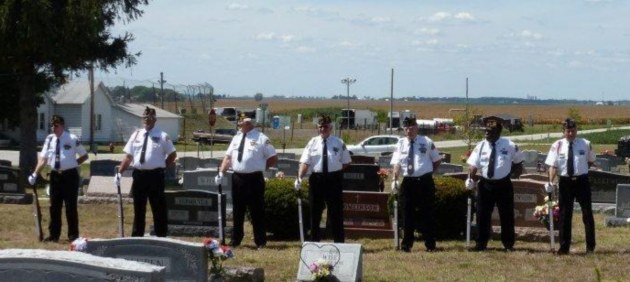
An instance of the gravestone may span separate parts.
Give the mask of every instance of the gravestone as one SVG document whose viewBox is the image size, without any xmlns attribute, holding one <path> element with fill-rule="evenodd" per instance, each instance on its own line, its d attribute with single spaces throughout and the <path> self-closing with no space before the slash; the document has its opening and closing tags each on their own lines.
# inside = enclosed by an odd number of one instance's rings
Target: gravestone
<svg viewBox="0 0 630 282">
<path fill-rule="evenodd" d="M 297 276 L 297 281 L 312 281 L 311 274 L 308 265 L 320 259 L 324 259 L 332 263 L 334 268 L 332 273 L 336 279 L 331 281 L 350 282 L 363 281 L 362 272 L 362 246 L 359 244 L 343 244 L 337 243 L 333 244 L 327 243 L 303 242 L 300 254 L 300 258 Z"/>
<path fill-rule="evenodd" d="M 190 171 L 195 170 L 198 168 L 199 164 L 199 158 L 193 157 L 183 156 L 185 157 L 179 157 L 176 162 L 180 170 L 186 171 Z"/>
<path fill-rule="evenodd" d="M 452 173 L 456 173 L 463 172 L 464 170 L 463 166 L 461 165 L 452 164 L 448 163 L 441 163 L 440 166 L 438 166 L 436 173 L 439 174 Z"/>
<path fill-rule="evenodd" d="M 373 192 L 365 192 L 343 191 L 343 207 L 344 227 L 346 238 L 392 238 L 394 233 L 387 205 L 389 197 L 389 193 Z"/>
<path fill-rule="evenodd" d="M 113 179 L 115 168 L 120 165 L 120 161 L 113 160 L 109 159 L 105 159 L 101 160 L 96 160 L 90 161 L 90 176 L 108 176 L 112 178 Z"/>
<path fill-rule="evenodd" d="M 111 168 L 110 174 L 105 174 L 105 176 L 97 175 L 91 176 L 85 196 L 83 200 L 99 198 L 107 198 L 116 199 L 118 194 L 117 188 L 114 182 L 114 168 Z M 121 174 L 121 195 L 126 198 L 130 198 L 130 192 L 133 181 L 132 174 L 134 168 L 130 167 Z M 97 167 L 102 167 L 101 166 L 97 160 Z M 105 167 L 101 170 L 105 172 Z M 100 171 L 100 168 L 96 169 Z"/>
<path fill-rule="evenodd" d="M 618 184 L 625 184 L 630 183 L 630 175 L 625 175 L 616 173 L 599 171 L 593 170 L 589 170 L 588 175 L 591 186 L 592 200 L 593 203 L 616 203 L 616 189 Z"/>
<path fill-rule="evenodd" d="M 522 152 L 524 160 L 523 162 L 523 166 L 526 167 L 530 168 L 532 167 L 536 167 L 538 160 L 538 151 L 534 150 L 523 150 Z"/>
<path fill-rule="evenodd" d="M 611 167 L 608 159 L 604 158 L 601 158 L 597 157 L 594 163 L 595 167 L 599 168 L 602 171 L 610 172 L 611 171 Z"/>
<path fill-rule="evenodd" d="M 6 166 L 0 166 L 0 203 L 27 204 L 31 204 L 33 200 L 33 194 L 25 194 L 25 188 L 20 181 L 20 171 L 19 169 Z"/>
<path fill-rule="evenodd" d="M 440 155 L 442 158 L 442 163 L 451 163 L 451 155 L 452 154 L 448 153 L 441 152 Z"/>
<path fill-rule="evenodd" d="M 596 155 L 596 159 L 597 158 L 607 159 L 610 167 L 612 168 L 621 165 L 625 164 L 624 159 L 620 157 L 613 155 L 606 154 L 602 154 L 600 155 Z"/>
<path fill-rule="evenodd" d="M 215 169 L 221 165 L 222 159 L 212 158 L 203 158 L 198 160 L 198 168 L 213 168 Z"/>
<path fill-rule="evenodd" d="M 299 165 L 299 161 L 291 159 L 279 159 L 276 165 L 277 171 L 281 171 L 284 173 L 285 177 L 297 177 L 298 175 Z"/>
<path fill-rule="evenodd" d="M 279 159 L 286 159 L 295 160 L 296 158 L 296 154 L 294 153 L 277 153 L 278 160 Z"/>
<path fill-rule="evenodd" d="M 12 167 L 10 166 L 12 166 L 12 162 L 10 160 L 6 160 L 0 159 L 0 166 Z"/>
<path fill-rule="evenodd" d="M 218 185 L 216 185 L 214 179 L 217 174 L 218 173 L 216 169 L 200 169 L 192 171 L 185 171 L 183 175 L 183 186 L 185 190 L 200 190 L 214 192 L 218 192 Z M 233 172 L 229 171 L 224 174 L 222 189 L 222 193 L 227 196 L 227 208 L 230 212 L 232 209 L 232 173 Z"/>
<path fill-rule="evenodd" d="M 351 160 L 352 164 L 375 164 L 375 157 L 371 156 L 357 155 L 351 155 Z"/>
<path fill-rule="evenodd" d="M 178 235 L 196 235 L 205 236 L 210 235 L 218 238 L 218 193 L 199 190 L 188 190 L 184 191 L 166 191 L 165 193 L 168 210 L 167 218 L 169 235 L 173 236 Z M 226 194 L 222 194 L 222 222 L 225 229 L 226 215 Z"/>
<path fill-rule="evenodd" d="M 611 226 L 615 227 L 622 226 L 627 226 L 630 224 L 629 220 L 630 216 L 630 184 L 618 184 L 616 192 L 616 203 L 615 216 L 609 217 L 606 218 L 606 226 Z"/>
<path fill-rule="evenodd" d="M 379 184 L 379 178 L 378 174 L 379 168 L 377 165 L 371 164 L 350 164 L 343 172 L 343 191 L 355 191 L 378 192 L 380 191 Z"/>
<path fill-rule="evenodd" d="M 544 186 L 545 182 L 530 180 L 512 180 L 514 191 L 514 218 L 515 227 L 534 227 L 545 228 L 543 224 L 538 221 L 533 214 L 536 206 L 544 204 L 545 193 L 544 192 Z M 492 224 L 496 226 L 500 226 L 498 211 L 495 206 L 492 216 Z"/>
<path fill-rule="evenodd" d="M 130 261 L 147 263 L 162 267 L 164 267 L 164 275 L 165 281 L 201 281 L 206 282 L 208 278 L 208 256 L 207 251 L 202 243 L 193 243 L 169 238 L 147 237 L 130 237 L 128 238 L 106 239 L 92 239 L 88 240 L 86 253 L 101 257 L 106 257 L 122 259 Z"/>
<path fill-rule="evenodd" d="M 389 156 L 380 156 L 378 159 L 378 166 L 381 168 L 392 168 L 391 161 L 392 157 L 391 155 Z"/>
<path fill-rule="evenodd" d="M 547 175 L 531 173 L 532 174 L 522 174 L 520 177 L 520 179 L 525 180 L 527 179 L 532 180 L 546 182 L 548 182 L 549 179 Z"/>
<path fill-rule="evenodd" d="M 42 281 L 53 282 L 82 281 L 94 282 L 99 281 L 137 281 L 156 282 L 165 281 L 165 268 L 160 266 L 121 259 L 100 257 L 80 252 L 19 249 L 0 250 L 0 271 L 3 281 L 38 282 Z"/>
<path fill-rule="evenodd" d="M 457 179 L 466 180 L 468 177 L 468 173 L 466 172 L 459 172 L 457 173 L 445 173 L 444 176 L 452 177 Z"/>
</svg>

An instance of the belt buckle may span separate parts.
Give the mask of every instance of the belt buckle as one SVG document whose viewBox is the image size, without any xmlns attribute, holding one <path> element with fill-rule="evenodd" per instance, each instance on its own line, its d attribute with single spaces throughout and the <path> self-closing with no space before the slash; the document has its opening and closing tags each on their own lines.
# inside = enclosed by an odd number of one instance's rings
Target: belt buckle
<svg viewBox="0 0 630 282">
<path fill-rule="evenodd" d="M 574 181 L 577 180 L 577 176 L 574 176 L 570 177 L 570 180 Z"/>
</svg>

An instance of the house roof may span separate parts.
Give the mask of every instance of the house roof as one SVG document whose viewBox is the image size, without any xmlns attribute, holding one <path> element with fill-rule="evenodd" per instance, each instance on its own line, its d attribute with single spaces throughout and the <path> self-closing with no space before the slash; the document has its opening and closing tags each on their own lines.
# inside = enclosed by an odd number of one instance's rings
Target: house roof
<svg viewBox="0 0 630 282">
<path fill-rule="evenodd" d="M 143 104 L 128 103 L 122 104 L 115 105 L 120 109 L 135 116 L 142 117 L 146 107 L 150 107 L 155 109 L 157 118 L 174 118 L 181 119 L 182 117 L 178 115 L 159 108 L 154 106 L 150 104 Z"/>
<path fill-rule="evenodd" d="M 57 104 L 83 104 L 90 96 L 90 86 L 88 80 L 75 80 L 67 83 L 54 90 L 50 91 L 50 98 Z M 96 92 L 99 88 L 104 89 L 105 88 L 101 81 L 94 81 L 95 90 Z M 107 98 L 112 102 L 111 96 L 107 92 L 107 90 L 104 90 Z"/>
</svg>

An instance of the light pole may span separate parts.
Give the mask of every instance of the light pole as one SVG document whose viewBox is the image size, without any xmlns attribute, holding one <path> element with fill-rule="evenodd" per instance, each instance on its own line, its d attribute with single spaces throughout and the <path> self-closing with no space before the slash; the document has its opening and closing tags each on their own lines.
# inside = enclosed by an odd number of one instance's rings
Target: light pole
<svg viewBox="0 0 630 282">
<path fill-rule="evenodd" d="M 350 78 L 349 77 L 341 80 L 341 81 L 342 84 L 346 84 L 347 88 L 347 129 L 350 129 L 350 105 L 349 101 L 350 99 L 349 92 L 350 84 L 352 84 L 356 82 L 356 79 Z"/>
</svg>

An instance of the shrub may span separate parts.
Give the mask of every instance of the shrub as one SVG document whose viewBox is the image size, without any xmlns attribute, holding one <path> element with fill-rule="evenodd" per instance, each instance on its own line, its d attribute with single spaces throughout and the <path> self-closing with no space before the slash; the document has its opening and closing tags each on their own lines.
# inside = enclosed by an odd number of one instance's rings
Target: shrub
<svg viewBox="0 0 630 282">
<path fill-rule="evenodd" d="M 299 239 L 299 230 L 297 196 L 299 194 L 302 199 L 303 220 L 305 236 L 310 227 L 308 195 L 308 180 L 304 179 L 302 189 L 297 194 L 294 190 L 294 178 L 271 179 L 266 182 L 265 197 L 265 223 L 267 231 L 273 234 L 274 239 Z"/>
<path fill-rule="evenodd" d="M 472 192 L 468 191 L 464 188 L 463 180 L 451 177 L 441 176 L 435 176 L 434 181 L 436 186 L 435 209 L 435 214 L 436 228 L 435 233 L 437 239 L 447 239 L 460 238 L 465 231 L 466 226 L 467 198 Z M 393 217 L 393 205 L 394 197 L 391 195 L 388 203 L 390 212 Z M 401 228 L 405 225 L 403 223 L 402 210 L 399 205 L 399 225 Z"/>
</svg>

